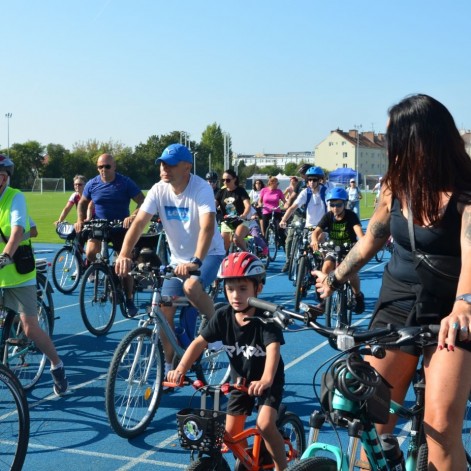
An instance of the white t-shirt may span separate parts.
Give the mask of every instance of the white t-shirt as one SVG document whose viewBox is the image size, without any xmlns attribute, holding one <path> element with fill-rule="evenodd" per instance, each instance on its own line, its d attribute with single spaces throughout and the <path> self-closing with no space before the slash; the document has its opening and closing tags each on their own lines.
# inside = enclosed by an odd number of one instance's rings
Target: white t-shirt
<svg viewBox="0 0 471 471">
<path fill-rule="evenodd" d="M 210 213 L 216 214 L 214 192 L 208 183 L 199 177 L 192 174 L 185 190 L 179 195 L 175 194 L 170 184 L 162 181 L 155 184 L 149 191 L 140 209 L 152 215 L 159 213 L 171 252 L 171 263 L 175 264 L 188 262 L 194 256 L 200 229 L 200 215 Z M 222 237 L 215 224 L 214 235 L 207 255 L 224 255 L 225 253 Z"/>
<path fill-rule="evenodd" d="M 315 227 L 318 223 L 326 211 L 325 205 L 319 193 L 315 193 L 313 192 L 310 200 L 308 205 L 306 209 L 306 227 Z M 307 198 L 307 188 L 305 188 L 299 194 L 294 202 L 297 206 L 299 208 L 306 204 Z"/>
<path fill-rule="evenodd" d="M 361 193 L 358 187 L 353 187 L 355 188 L 350 187 L 348 188 L 347 189 L 348 197 L 349 201 L 354 202 L 359 201 L 360 197 L 359 196 Z"/>
</svg>

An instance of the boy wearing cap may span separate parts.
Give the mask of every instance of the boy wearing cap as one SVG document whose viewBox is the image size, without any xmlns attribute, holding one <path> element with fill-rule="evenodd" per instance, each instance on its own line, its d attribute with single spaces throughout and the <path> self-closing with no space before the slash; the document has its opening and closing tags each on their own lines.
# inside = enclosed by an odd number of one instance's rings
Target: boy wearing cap
<svg viewBox="0 0 471 471">
<path fill-rule="evenodd" d="M 214 281 L 225 254 L 222 238 L 217 228 L 215 218 L 216 210 L 213 190 L 204 179 L 190 173 L 193 161 L 192 153 L 182 144 L 171 144 L 155 162 L 160 166 L 160 181 L 150 189 L 135 219 L 124 240 L 122 249 L 116 261 L 116 274 L 121 275 L 130 271 L 132 250 L 137 242 L 145 227 L 154 214 L 159 214 L 170 246 L 171 260 L 176 278 L 164 281 L 162 294 L 180 296 L 185 295 L 200 313 L 210 318 L 214 313 L 214 304 L 204 289 Z M 170 370 L 174 352 L 170 343 L 163 334 L 161 338 L 165 353 L 166 372 Z M 175 307 L 163 307 L 162 309 L 170 326 L 174 326 Z M 200 276 L 189 276 L 192 271 L 200 271 Z"/>
<path fill-rule="evenodd" d="M 348 194 L 348 209 L 353 210 L 358 217 L 360 217 L 360 200 L 362 199 L 362 195 L 359 189 L 356 184 L 356 181 L 353 177 L 350 181 L 350 186 L 346 189 Z"/>
</svg>

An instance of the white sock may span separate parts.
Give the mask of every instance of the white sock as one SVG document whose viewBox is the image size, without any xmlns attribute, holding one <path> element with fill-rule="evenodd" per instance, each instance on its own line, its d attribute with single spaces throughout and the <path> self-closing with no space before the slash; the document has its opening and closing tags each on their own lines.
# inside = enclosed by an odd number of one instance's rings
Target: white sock
<svg viewBox="0 0 471 471">
<path fill-rule="evenodd" d="M 62 361 L 60 361 L 57 365 L 53 366 L 51 363 L 51 367 L 50 369 L 51 371 L 56 370 L 64 366 Z"/>
</svg>

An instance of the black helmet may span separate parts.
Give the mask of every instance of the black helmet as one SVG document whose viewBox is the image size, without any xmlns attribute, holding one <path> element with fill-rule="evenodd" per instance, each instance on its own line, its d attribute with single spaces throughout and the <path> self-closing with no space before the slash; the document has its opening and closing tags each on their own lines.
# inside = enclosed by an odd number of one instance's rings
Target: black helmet
<svg viewBox="0 0 471 471">
<path fill-rule="evenodd" d="M 312 164 L 304 163 L 306 164 L 303 164 L 299 167 L 297 172 L 302 175 L 304 175 L 307 171 L 308 169 L 312 167 Z"/>
<path fill-rule="evenodd" d="M 208 172 L 205 177 L 205 179 L 214 183 L 218 180 L 218 176 L 216 172 L 212 171 L 213 172 Z"/>
</svg>

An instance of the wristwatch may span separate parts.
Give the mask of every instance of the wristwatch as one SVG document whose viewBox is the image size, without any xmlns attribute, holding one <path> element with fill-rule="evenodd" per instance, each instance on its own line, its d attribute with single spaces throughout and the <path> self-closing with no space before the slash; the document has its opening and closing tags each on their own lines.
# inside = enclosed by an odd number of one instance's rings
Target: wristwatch
<svg viewBox="0 0 471 471">
<path fill-rule="evenodd" d="M 193 257 L 190 259 L 190 263 L 194 263 L 194 264 L 198 265 L 198 267 L 199 269 L 202 265 L 202 261 L 197 257 Z"/>
<path fill-rule="evenodd" d="M 335 276 L 335 271 L 333 270 L 327 275 L 326 280 L 327 286 L 331 289 L 335 291 L 339 289 L 343 286 L 343 283 L 339 282 Z"/>
<path fill-rule="evenodd" d="M 467 294 L 459 295 L 460 296 L 456 297 L 455 302 L 458 301 L 462 300 L 469 304 L 471 304 L 471 293 L 465 293 Z"/>
</svg>

